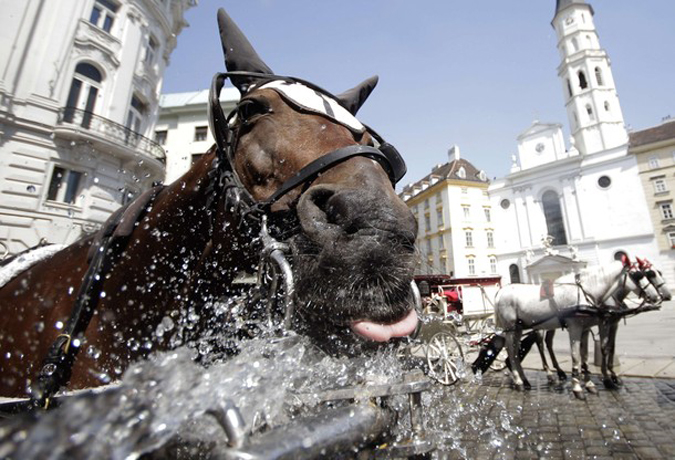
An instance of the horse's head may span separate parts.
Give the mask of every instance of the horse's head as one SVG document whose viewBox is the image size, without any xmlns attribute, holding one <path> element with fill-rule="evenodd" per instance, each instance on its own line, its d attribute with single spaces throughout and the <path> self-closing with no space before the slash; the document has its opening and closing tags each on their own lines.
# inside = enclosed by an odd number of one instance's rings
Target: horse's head
<svg viewBox="0 0 675 460">
<path fill-rule="evenodd" d="M 657 290 L 664 301 L 668 301 L 672 299 L 672 296 L 668 288 L 660 270 L 656 269 L 647 259 L 641 259 L 636 257 L 639 269 L 642 270 L 649 281 Z"/>
<path fill-rule="evenodd" d="M 661 297 L 656 289 L 645 275 L 645 273 L 634 264 L 633 265 L 625 255 L 621 262 L 623 266 L 622 273 L 618 280 L 619 282 L 618 291 L 624 290 L 625 294 L 631 292 L 637 295 L 646 302 L 653 303 L 660 301 Z"/>
<path fill-rule="evenodd" d="M 334 96 L 312 84 L 299 79 L 276 76 L 260 58 L 228 15 L 221 8 L 218 17 L 228 73 L 214 79 L 216 90 L 211 100 L 213 130 L 222 152 L 242 187 L 247 200 L 258 210 L 264 209 L 271 222 L 278 216 L 285 216 L 284 237 L 291 247 L 297 313 L 309 332 L 323 335 L 350 331 L 374 341 L 386 341 L 390 338 L 411 334 L 417 323 L 411 287 L 414 264 L 414 245 L 417 227 L 413 214 L 396 194 L 393 186 L 405 171 L 405 166 L 397 152 L 374 132 L 360 123 L 354 115 L 375 86 L 377 79 L 373 78 L 338 96 Z M 226 75 L 240 91 L 241 99 L 234 113 L 226 118 L 213 103 Z M 289 233 L 289 215 L 294 223 Z"/>
</svg>

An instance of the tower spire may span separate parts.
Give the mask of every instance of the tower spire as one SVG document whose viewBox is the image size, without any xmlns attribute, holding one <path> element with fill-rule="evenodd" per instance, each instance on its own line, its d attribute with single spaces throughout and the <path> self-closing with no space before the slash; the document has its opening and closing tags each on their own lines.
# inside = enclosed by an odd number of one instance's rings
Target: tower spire
<svg viewBox="0 0 675 460">
<path fill-rule="evenodd" d="M 551 24 L 556 31 L 561 62 L 557 70 L 562 83 L 571 134 L 579 151 L 583 154 L 591 154 L 625 145 L 628 139 L 612 73 L 609 57 L 606 52 L 600 45 L 593 19 L 594 13 L 592 6 L 583 0 L 557 0 L 555 15 Z"/>
</svg>

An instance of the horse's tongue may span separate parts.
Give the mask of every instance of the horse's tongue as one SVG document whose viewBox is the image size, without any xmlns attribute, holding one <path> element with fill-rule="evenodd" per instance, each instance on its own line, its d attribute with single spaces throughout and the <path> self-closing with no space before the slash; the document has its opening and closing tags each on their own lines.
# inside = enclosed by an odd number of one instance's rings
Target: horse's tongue
<svg viewBox="0 0 675 460">
<path fill-rule="evenodd" d="M 351 327 L 354 332 L 368 339 L 379 342 L 385 342 L 389 340 L 393 337 L 403 337 L 412 334 L 417 326 L 418 318 L 415 310 L 411 309 L 410 313 L 400 321 L 392 324 L 379 324 L 368 321 L 358 321 L 351 324 Z"/>
</svg>

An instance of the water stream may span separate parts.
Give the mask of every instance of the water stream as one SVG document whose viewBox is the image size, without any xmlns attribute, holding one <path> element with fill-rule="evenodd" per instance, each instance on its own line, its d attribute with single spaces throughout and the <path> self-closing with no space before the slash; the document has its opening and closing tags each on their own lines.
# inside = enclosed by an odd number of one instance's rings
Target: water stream
<svg viewBox="0 0 675 460">
<path fill-rule="evenodd" d="M 72 400 L 55 410 L 35 416 L 20 417 L 0 425 L 0 458 L 43 459 L 77 458 L 88 459 L 135 459 L 154 452 L 155 458 L 207 458 L 210 452 L 226 446 L 227 437 L 210 412 L 219 408 L 223 401 L 230 400 L 240 409 L 247 429 L 254 433 L 263 433 L 317 409 L 319 401 L 311 398 L 319 391 L 363 384 L 374 385 L 400 382 L 406 368 L 394 349 L 388 348 L 367 356 L 344 358 L 328 356 L 311 344 L 307 338 L 292 334 L 282 338 L 259 337 L 238 342 L 240 352 L 237 356 L 213 360 L 207 367 L 194 363 L 195 349 L 184 346 L 169 352 L 156 353 L 152 357 L 129 368 L 113 390 Z M 467 423 L 480 427 L 497 450 L 508 436 L 521 434 L 522 429 L 515 426 L 505 406 L 489 420 L 480 417 L 481 406 L 492 402 L 471 400 L 470 389 L 480 384 L 480 377 L 466 377 L 464 382 L 450 389 L 438 386 L 423 397 L 427 435 L 437 443 L 436 459 L 451 452 L 456 456 L 466 457 L 464 446 L 457 439 Z M 409 434 L 406 396 L 397 396 L 389 402 L 399 413 L 399 421 L 393 435 L 401 439 Z M 305 395 L 300 402 L 298 394 Z"/>
</svg>

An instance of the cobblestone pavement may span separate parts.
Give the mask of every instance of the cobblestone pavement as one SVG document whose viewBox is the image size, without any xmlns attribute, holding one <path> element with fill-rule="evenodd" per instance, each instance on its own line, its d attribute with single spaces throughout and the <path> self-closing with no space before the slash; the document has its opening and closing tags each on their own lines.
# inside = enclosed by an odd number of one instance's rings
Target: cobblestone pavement
<svg viewBox="0 0 675 460">
<path fill-rule="evenodd" d="M 467 458 L 473 459 L 675 459 L 675 380 L 625 377 L 623 388 L 617 391 L 606 391 L 599 380 L 593 379 L 599 390 L 598 395 L 587 394 L 587 400 L 577 400 L 571 392 L 569 382 L 553 388 L 548 384 L 544 372 L 527 371 L 533 387 L 531 391 L 517 392 L 511 386 L 509 377 L 501 373 L 488 372 L 481 382 L 460 383 L 457 387 L 443 387 L 432 398 L 443 403 L 444 411 L 431 408 L 427 423 L 438 444 L 438 450 L 433 457 L 443 459 Z"/>
</svg>

